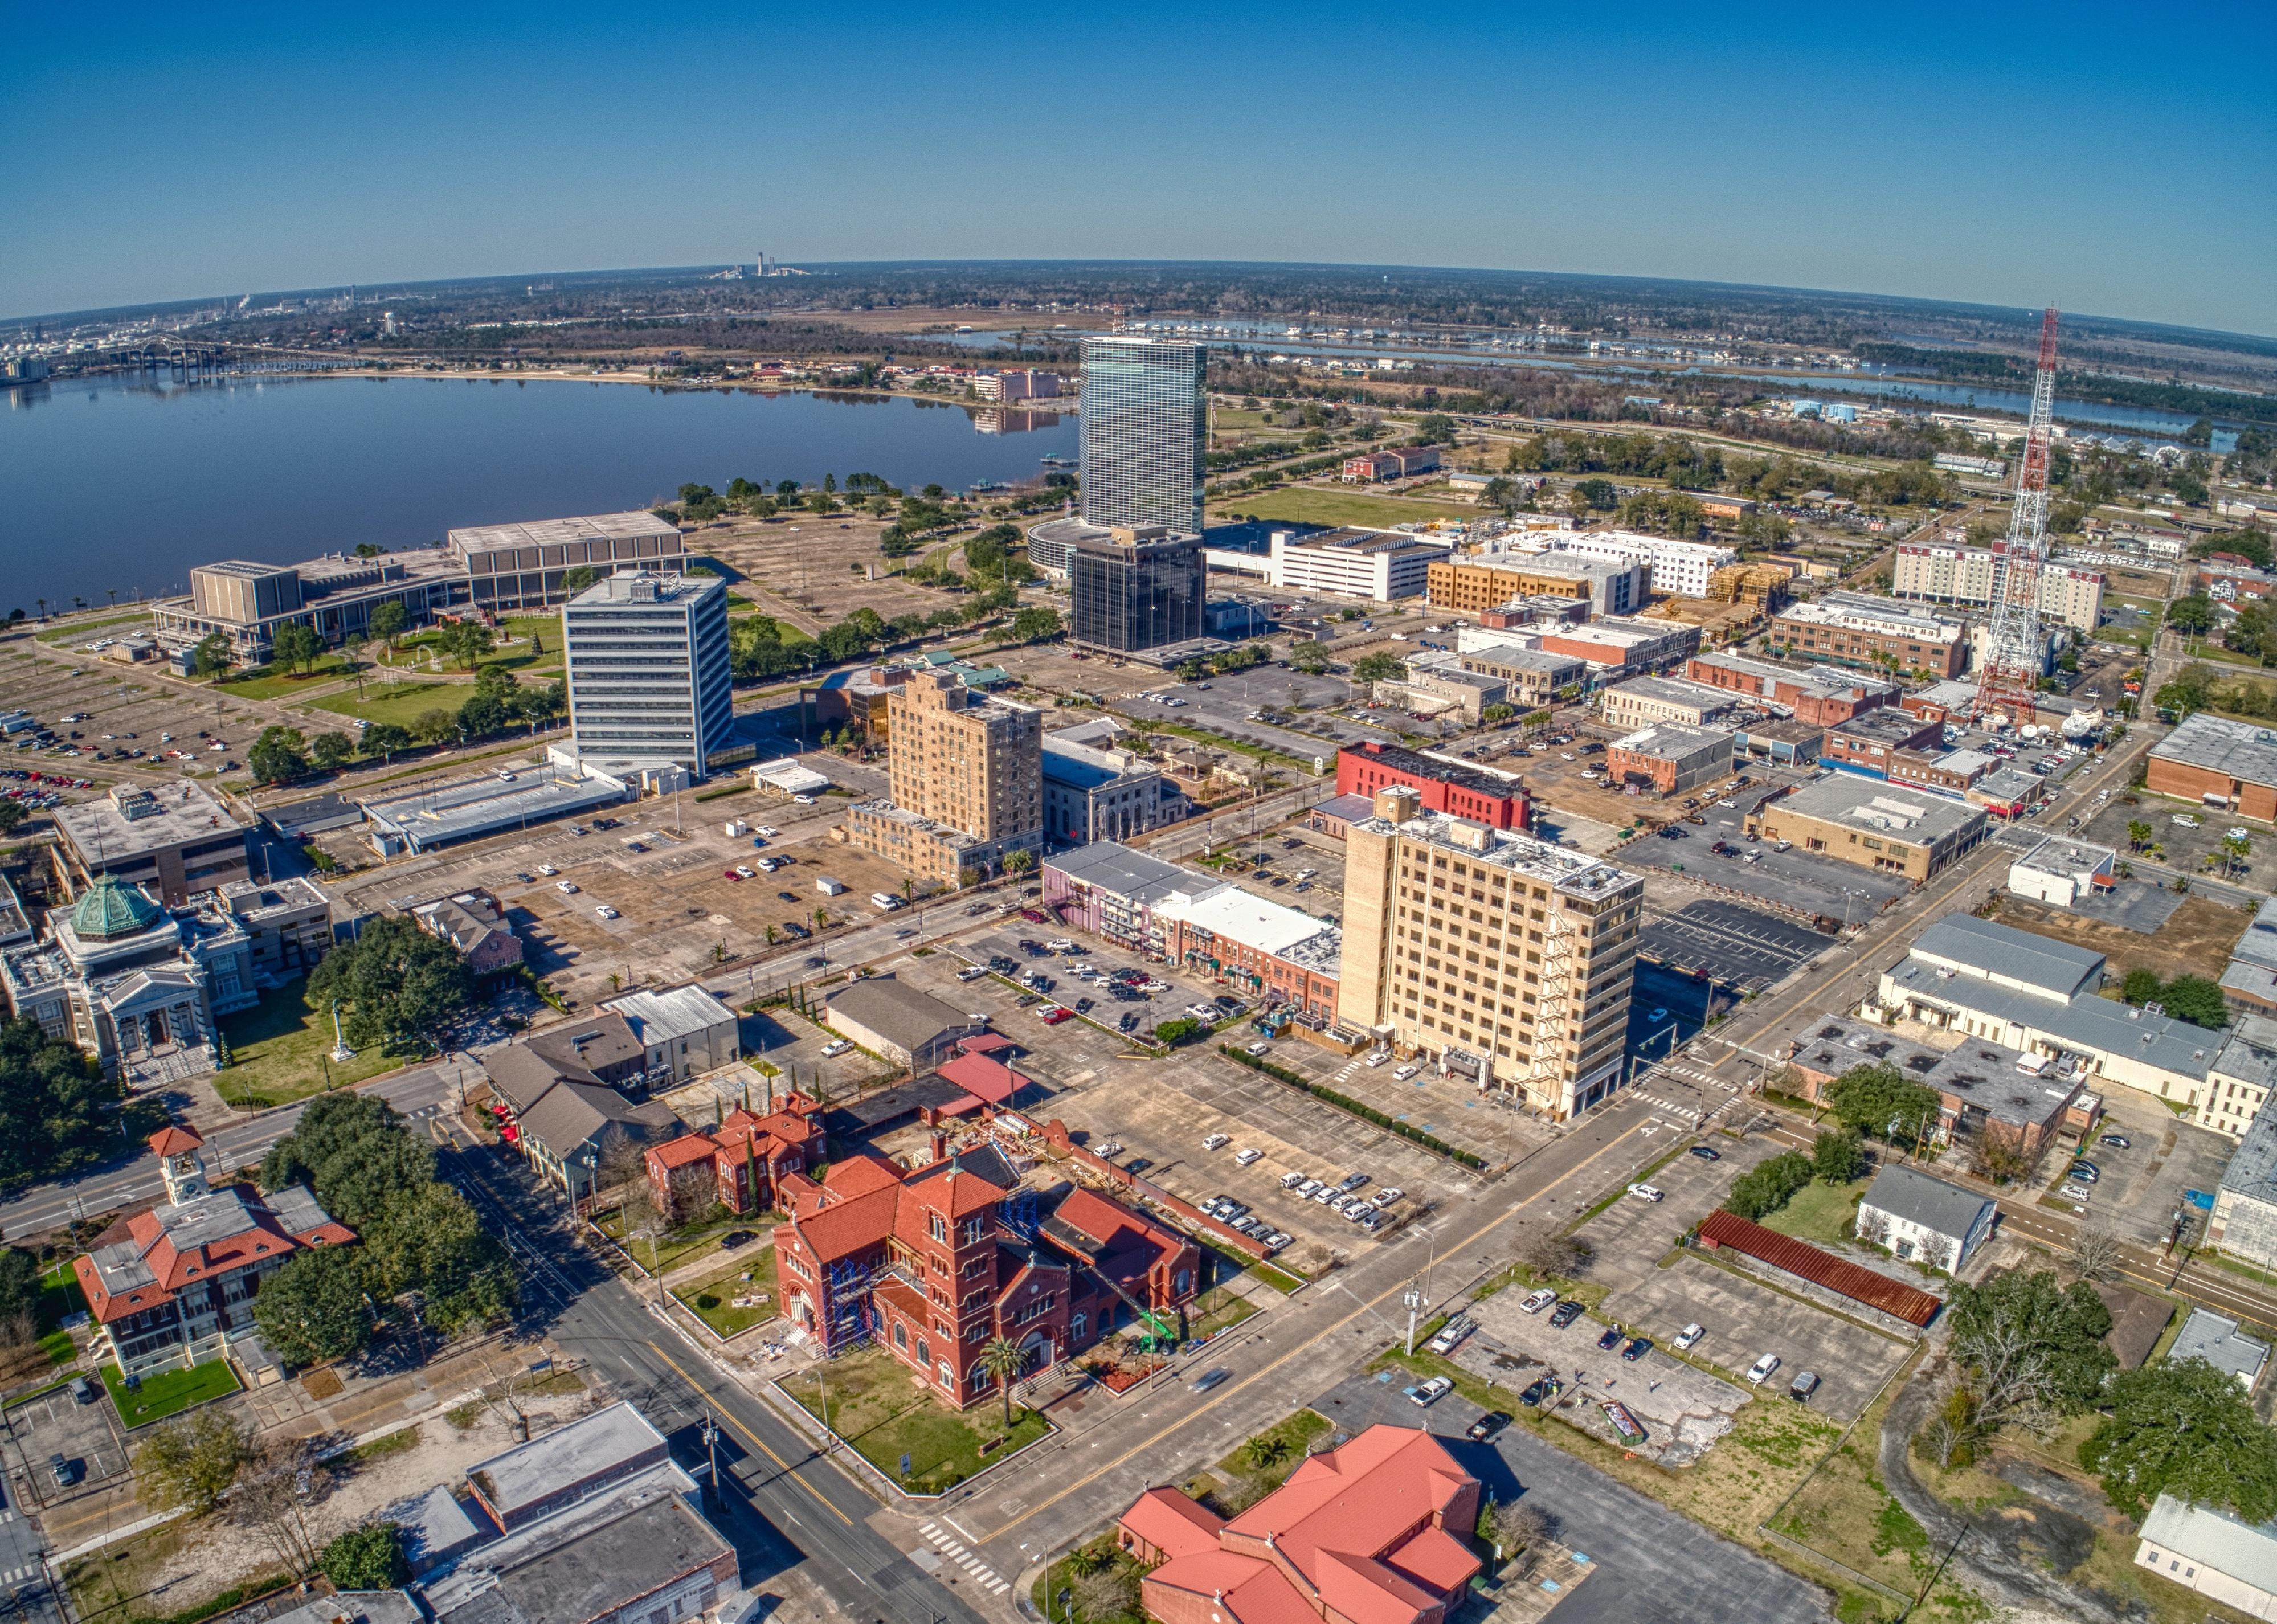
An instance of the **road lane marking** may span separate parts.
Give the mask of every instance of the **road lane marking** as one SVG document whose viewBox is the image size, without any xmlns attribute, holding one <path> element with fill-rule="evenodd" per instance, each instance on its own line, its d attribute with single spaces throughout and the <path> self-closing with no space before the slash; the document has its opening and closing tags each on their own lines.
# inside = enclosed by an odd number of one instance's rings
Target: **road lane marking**
<svg viewBox="0 0 2277 1624">
<path fill-rule="evenodd" d="M 796 1482 L 849 1527 L 853 1526 L 853 1520 L 812 1484 L 805 1480 L 788 1462 L 723 1406 L 716 1406 L 722 1419 L 774 1461 L 787 1475 Z M 692 1377 L 656 1343 L 651 1338 L 646 1343 L 692 1390 L 708 1399 L 707 1390 Z"/>
<path fill-rule="evenodd" d="M 1245 1379 L 1226 1384 L 1220 1394 L 1183 1414 L 1148 1437 L 994 1529 L 987 1538 L 992 1542 L 1154 1446 L 1166 1437 L 1350 1326 L 1362 1315 L 1405 1290 L 1410 1282 L 1402 1278 L 1373 1300 L 1362 1301 L 1342 1282 L 1336 1282 L 1360 1304 L 1351 1314 L 1326 1327 Z M 1501 1215 L 1472 1233 L 1468 1239 L 1481 1239 L 1618 1147 L 1645 1125 L 1638 1124 L 1618 1134 L 1523 1201 L 1505 1208 Z"/>
</svg>

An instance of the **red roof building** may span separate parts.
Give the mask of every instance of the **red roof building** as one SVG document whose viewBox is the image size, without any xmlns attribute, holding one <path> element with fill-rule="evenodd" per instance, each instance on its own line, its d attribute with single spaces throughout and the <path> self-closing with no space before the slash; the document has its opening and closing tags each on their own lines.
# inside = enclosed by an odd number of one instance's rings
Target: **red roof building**
<svg viewBox="0 0 2277 1624">
<path fill-rule="evenodd" d="M 832 1163 L 822 1180 L 790 1172 L 780 1181 L 777 1201 L 789 1216 L 774 1231 L 783 1309 L 798 1330 L 831 1354 L 873 1339 L 912 1369 L 936 1397 L 958 1408 L 984 1400 L 996 1380 L 977 1366 L 980 1349 L 999 1336 L 1021 1346 L 1033 1371 L 1079 1353 L 1143 1310 L 1177 1321 L 1199 1288 L 1200 1250 L 1192 1239 L 1116 1202 L 1079 1189 L 1042 1193 L 1027 1186 L 1003 1151 L 985 1141 L 910 1170 L 871 1154 Z"/>
<path fill-rule="evenodd" d="M 1117 1544 L 1148 1569 L 1141 1584 L 1146 1612 L 1162 1624 L 1442 1624 L 1482 1565 L 1467 1538 L 1477 1517 L 1482 1488 L 1429 1432 L 1377 1424 L 1336 1449 L 1306 1460 L 1284 1484 L 1228 1522 L 1171 1488 L 1149 1489 L 1117 1520 Z"/>
<path fill-rule="evenodd" d="M 230 1343 L 255 1330 L 251 1304 L 263 1279 L 302 1249 L 354 1242 L 357 1235 L 329 1216 L 305 1186 L 294 1185 L 263 1197 L 243 1186 L 209 1188 L 200 1153 L 204 1141 L 193 1129 L 171 1125 L 149 1138 L 169 1198 L 165 1205 L 129 1216 L 106 1229 L 72 1265 L 98 1330 L 95 1350 L 127 1377 L 190 1366 L 225 1355 Z"/>
<path fill-rule="evenodd" d="M 742 1216 L 774 1208 L 781 1179 L 822 1161 L 825 1135 L 817 1120 L 820 1104 L 795 1093 L 765 1116 L 738 1108 L 710 1132 L 690 1132 L 649 1149 L 645 1156 L 647 1175 L 658 1208 L 674 1223 L 713 1202 Z"/>
<path fill-rule="evenodd" d="M 1926 1326 L 1943 1305 L 1938 1298 L 1883 1274 L 1784 1235 L 1720 1208 L 1711 1212 L 1697 1231 L 1700 1244 L 1708 1249 L 1726 1247 L 1834 1292 L 1917 1326 Z"/>
</svg>

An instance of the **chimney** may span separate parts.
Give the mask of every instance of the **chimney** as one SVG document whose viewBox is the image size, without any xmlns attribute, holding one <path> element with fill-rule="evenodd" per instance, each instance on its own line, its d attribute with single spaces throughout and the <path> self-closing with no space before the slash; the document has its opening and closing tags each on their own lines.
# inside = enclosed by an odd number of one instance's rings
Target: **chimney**
<svg viewBox="0 0 2277 1624">
<path fill-rule="evenodd" d="M 943 1130 L 934 1129 L 930 1135 L 931 1154 L 930 1158 L 931 1163 L 937 1163 L 948 1158 L 948 1136 Z"/>
</svg>

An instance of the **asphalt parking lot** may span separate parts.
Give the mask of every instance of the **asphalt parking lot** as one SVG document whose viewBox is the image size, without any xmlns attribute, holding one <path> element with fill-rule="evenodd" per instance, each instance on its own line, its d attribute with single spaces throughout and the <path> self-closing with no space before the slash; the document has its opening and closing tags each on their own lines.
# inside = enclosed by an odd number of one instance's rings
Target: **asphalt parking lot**
<svg viewBox="0 0 2277 1624">
<path fill-rule="evenodd" d="M 2269 827 L 2229 812 L 2190 804 L 2146 792 L 2137 792 L 2137 804 L 2130 805 L 2121 794 L 2103 804 L 2078 833 L 2082 838 L 2114 848 L 2124 859 L 2131 850 L 2127 830 L 2129 821 L 2139 820 L 2151 826 L 2151 840 L 2165 850 L 2163 859 L 2153 853 L 2144 854 L 2186 875 L 2200 873 L 2205 859 L 2220 852 L 2226 835 L 2232 827 L 2246 829 L 2251 853 L 2245 866 L 2233 873 L 2230 882 L 2264 892 L 2277 890 L 2277 838 Z M 2180 816 L 2196 820 L 2197 827 L 2174 821 Z"/>
<path fill-rule="evenodd" d="M 1514 1426 L 1487 1445 L 1466 1443 L 1461 1433 L 1482 1411 L 1456 1392 L 1423 1412 L 1401 1399 L 1398 1384 L 1356 1376 L 1311 1400 L 1346 1435 L 1379 1422 L 1432 1430 L 1500 1502 L 1532 1498 L 1556 1519 L 1560 1543 L 1588 1558 L 1596 1571 L 1555 1610 L 1558 1624 L 1824 1624 L 1826 1605 L 1818 1590 Z"/>
<path fill-rule="evenodd" d="M 1164 724 L 1184 724 L 1283 751 L 1305 761 L 1321 756 L 1332 761 L 1339 744 L 1397 736 L 1388 725 L 1370 725 L 1326 713 L 1321 707 L 1343 705 L 1354 690 L 1337 676 L 1312 676 L 1272 663 L 1245 672 L 1204 679 L 1201 683 L 1182 683 L 1172 678 L 1151 690 L 1115 700 L 1111 708 L 1123 716 Z M 1253 712 L 1286 709 L 1306 706 L 1306 725 L 1321 731 L 1314 733 L 1250 721 Z"/>
<path fill-rule="evenodd" d="M 18 1508 L 36 1507 L 84 1491 L 88 1485 L 125 1475 L 129 1468 L 122 1430 L 100 1382 L 90 1376 L 98 1398 L 93 1404 L 79 1404 L 67 1386 L 7 1408 L 4 1421 L 9 1438 L 8 1468 L 14 1483 L 14 1504 Z M 80 1477 L 67 1489 L 58 1489 L 50 1470 L 50 1457 L 59 1454 L 79 1468 Z"/>
<path fill-rule="evenodd" d="M 2188 1201 L 2186 1192 L 2194 1190 L 2211 1197 L 2235 1147 L 2225 1135 L 2181 1121 L 2158 1099 L 2117 1086 L 2106 1086 L 2101 1092 L 2105 1105 L 2104 1133 L 2119 1133 L 2131 1140 L 2126 1150 L 2099 1141 L 2086 1153 L 2101 1172 L 2086 1202 L 2064 1204 L 2132 1241 L 2162 1242 L 2169 1232 L 2175 1211 L 2188 1208 L 2195 1213 L 2202 1230 L 2205 1214 Z M 2068 1160 L 2058 1154 L 2042 1164 L 2050 1192 L 2064 1186 Z"/>
<path fill-rule="evenodd" d="M 1748 894 L 1805 917 L 1861 924 L 1912 888 L 1902 879 L 1795 849 L 1780 854 L 1765 843 L 1748 843 L 1741 825 L 1751 801 L 1741 796 L 1732 808 L 1712 804 L 1700 810 L 1704 824 L 1681 824 L 1686 838 L 1672 840 L 1649 836 L 1629 841 L 1619 856 L 1622 862 L 1694 874 L 1702 882 Z M 1755 860 L 1711 855 L 1710 846 L 1721 840 L 1757 856 Z"/>
<path fill-rule="evenodd" d="M 1642 928 L 1641 951 L 1675 971 L 1704 976 L 1721 986 L 1752 992 L 1771 986 L 1836 942 L 1835 938 L 1760 910 L 1721 899 L 1703 899 L 1688 903 L 1676 914 L 1652 919 Z"/>
</svg>

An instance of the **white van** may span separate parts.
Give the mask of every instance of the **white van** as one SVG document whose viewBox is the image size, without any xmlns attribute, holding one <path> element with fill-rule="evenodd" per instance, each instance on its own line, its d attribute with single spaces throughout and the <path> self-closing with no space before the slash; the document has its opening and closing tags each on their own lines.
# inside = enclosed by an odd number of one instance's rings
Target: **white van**
<svg viewBox="0 0 2277 1624">
<path fill-rule="evenodd" d="M 874 907 L 888 913 L 903 906 L 903 899 L 889 893 L 880 892 L 871 894 L 870 900 Z"/>
</svg>

